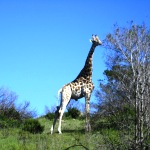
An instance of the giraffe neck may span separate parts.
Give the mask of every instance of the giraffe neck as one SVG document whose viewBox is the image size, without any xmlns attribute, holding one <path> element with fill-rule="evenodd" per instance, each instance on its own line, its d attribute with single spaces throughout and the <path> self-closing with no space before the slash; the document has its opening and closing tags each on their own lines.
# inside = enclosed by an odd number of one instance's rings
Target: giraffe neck
<svg viewBox="0 0 150 150">
<path fill-rule="evenodd" d="M 85 64 L 83 68 L 75 80 L 76 80 L 82 77 L 83 78 L 91 81 L 92 79 L 92 59 L 94 51 L 96 46 L 93 44 L 92 45 L 88 54 Z"/>
</svg>

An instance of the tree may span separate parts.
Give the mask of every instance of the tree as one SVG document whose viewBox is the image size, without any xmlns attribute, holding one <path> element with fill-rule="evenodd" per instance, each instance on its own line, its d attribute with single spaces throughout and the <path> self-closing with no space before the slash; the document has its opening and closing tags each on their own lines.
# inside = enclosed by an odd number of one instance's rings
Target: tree
<svg viewBox="0 0 150 150">
<path fill-rule="evenodd" d="M 101 100 L 104 98 L 103 101 L 105 101 L 105 107 L 106 107 L 112 110 L 108 112 L 114 113 L 112 114 L 116 115 L 117 110 L 125 108 L 123 107 L 125 106 L 135 111 L 131 114 L 134 115 L 134 138 L 132 141 L 132 146 L 135 149 L 145 149 L 148 144 L 148 140 L 150 135 L 150 31 L 144 24 L 140 25 L 136 25 L 131 22 L 130 27 L 126 28 L 122 28 L 115 25 L 113 33 L 106 36 L 105 43 L 105 48 L 110 51 L 107 51 L 107 62 L 108 70 L 105 71 L 105 75 L 107 76 L 107 84 L 101 84 L 101 91 L 97 91 L 97 96 L 99 96 Z M 102 107 L 104 103 L 101 101 L 100 106 Z M 127 116 L 129 117 L 129 113 Z"/>
</svg>

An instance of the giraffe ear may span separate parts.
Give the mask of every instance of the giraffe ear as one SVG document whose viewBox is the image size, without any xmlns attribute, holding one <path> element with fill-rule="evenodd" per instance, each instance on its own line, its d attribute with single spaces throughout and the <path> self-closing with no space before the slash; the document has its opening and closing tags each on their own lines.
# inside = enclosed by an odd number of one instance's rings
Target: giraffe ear
<svg viewBox="0 0 150 150">
<path fill-rule="evenodd" d="M 95 35 L 95 39 L 99 40 L 97 39 L 99 39 L 98 35 Z"/>
<path fill-rule="evenodd" d="M 95 35 L 95 41 L 99 41 L 99 39 L 97 35 Z"/>
<path fill-rule="evenodd" d="M 91 44 L 94 40 L 95 42 L 95 36 L 96 35 L 92 34 L 92 38 L 90 40 Z"/>
<path fill-rule="evenodd" d="M 99 42 L 100 46 L 102 43 L 97 35 L 95 35 L 95 41 Z"/>
<path fill-rule="evenodd" d="M 93 34 L 92 37 L 93 42 L 94 41 L 96 36 Z"/>
</svg>

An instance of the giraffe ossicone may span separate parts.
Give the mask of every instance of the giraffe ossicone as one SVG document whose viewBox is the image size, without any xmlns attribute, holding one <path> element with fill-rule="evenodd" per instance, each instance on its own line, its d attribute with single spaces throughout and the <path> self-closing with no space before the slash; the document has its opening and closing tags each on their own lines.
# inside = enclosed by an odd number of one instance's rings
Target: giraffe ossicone
<svg viewBox="0 0 150 150">
<path fill-rule="evenodd" d="M 92 59 L 94 51 L 97 46 L 102 45 L 102 43 L 98 37 L 97 35 L 92 35 L 92 39 L 90 40 L 92 43 L 92 45 L 89 52 L 83 68 L 75 79 L 71 82 L 65 85 L 60 89 L 58 93 L 60 93 L 60 104 L 61 105 L 57 106 L 57 110 L 55 112 L 55 116 L 54 121 L 51 128 L 51 134 L 52 134 L 57 120 L 59 117 L 59 121 L 58 130 L 59 134 L 61 134 L 61 123 L 64 112 L 70 100 L 73 99 L 77 100 L 83 97 L 85 97 L 85 101 L 86 119 L 86 127 L 85 125 L 86 131 L 91 131 L 90 118 L 90 99 L 92 92 L 94 88 L 94 85 L 92 81 Z"/>
</svg>

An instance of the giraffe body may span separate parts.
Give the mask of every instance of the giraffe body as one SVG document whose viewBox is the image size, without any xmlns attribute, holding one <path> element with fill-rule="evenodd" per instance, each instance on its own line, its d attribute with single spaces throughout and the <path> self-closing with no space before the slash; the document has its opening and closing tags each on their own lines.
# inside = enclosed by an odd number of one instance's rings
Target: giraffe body
<svg viewBox="0 0 150 150">
<path fill-rule="evenodd" d="M 57 109 L 55 113 L 55 118 L 53 124 L 51 128 L 51 133 L 52 135 L 56 122 L 56 120 L 59 118 L 58 132 L 61 134 L 61 122 L 63 114 L 70 100 L 73 99 L 77 100 L 83 97 L 85 97 L 86 118 L 86 131 L 90 131 L 91 129 L 90 122 L 90 99 L 92 92 L 94 88 L 94 84 L 92 82 L 92 59 L 95 48 L 97 46 L 102 44 L 98 37 L 99 36 L 92 36 L 92 45 L 87 58 L 85 64 L 83 68 L 80 72 L 76 79 L 69 83 L 63 86 L 64 87 L 60 90 L 61 94 L 61 100 L 60 105 Z"/>
</svg>

